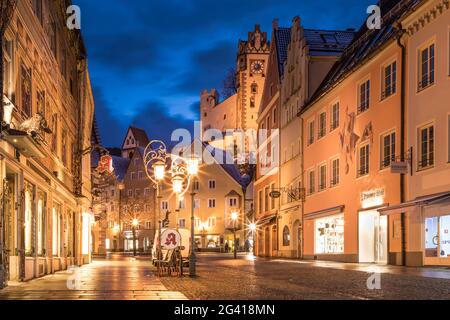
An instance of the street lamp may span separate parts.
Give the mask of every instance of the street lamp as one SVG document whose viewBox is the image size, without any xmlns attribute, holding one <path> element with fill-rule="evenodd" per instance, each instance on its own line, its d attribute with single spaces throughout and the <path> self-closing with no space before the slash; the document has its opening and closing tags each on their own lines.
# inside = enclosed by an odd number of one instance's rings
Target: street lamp
<svg viewBox="0 0 450 320">
<path fill-rule="evenodd" d="M 167 158 L 171 158 L 170 170 L 172 177 L 172 184 L 173 192 L 182 198 L 188 190 L 192 179 L 198 172 L 199 161 L 193 156 L 189 159 L 184 158 L 176 155 L 172 155 L 168 156 L 166 146 L 163 141 L 155 140 L 149 143 L 144 152 L 144 159 L 146 174 L 156 187 L 157 191 L 159 218 L 158 243 L 158 260 L 161 260 L 161 254 L 162 250 L 161 243 L 162 224 L 161 217 L 161 197 L 160 188 L 161 182 L 165 179 Z M 189 270 L 190 276 L 195 276 L 195 257 L 194 248 L 195 242 L 194 238 L 195 234 L 194 229 L 194 186 L 191 193 L 192 200 L 191 217 L 191 250 L 189 260 Z M 158 275 L 160 267 L 158 264 Z M 183 183 L 187 181 L 186 185 Z"/>
<path fill-rule="evenodd" d="M 237 253 L 236 236 L 236 223 L 239 217 L 239 216 L 238 212 L 234 211 L 231 215 L 231 219 L 233 222 L 233 229 L 234 247 L 234 259 L 237 259 Z"/>
<path fill-rule="evenodd" d="M 189 185 L 198 173 L 199 169 L 199 161 L 194 156 L 189 159 L 183 159 L 185 165 L 179 164 L 173 167 L 172 166 L 174 192 L 183 197 L 189 188 Z M 192 183 L 191 194 L 191 240 L 189 260 L 189 277 L 196 277 L 196 266 L 195 243 L 195 219 L 194 210 L 195 194 L 196 196 L 194 183 Z M 184 179 L 182 179 L 183 176 L 186 177 L 188 182 L 185 190 L 183 190 L 183 183 Z M 177 163 L 175 160 L 173 163 Z"/>
<path fill-rule="evenodd" d="M 139 226 L 139 222 L 136 218 L 132 220 L 133 234 L 133 255 L 136 256 L 136 228 Z"/>
</svg>

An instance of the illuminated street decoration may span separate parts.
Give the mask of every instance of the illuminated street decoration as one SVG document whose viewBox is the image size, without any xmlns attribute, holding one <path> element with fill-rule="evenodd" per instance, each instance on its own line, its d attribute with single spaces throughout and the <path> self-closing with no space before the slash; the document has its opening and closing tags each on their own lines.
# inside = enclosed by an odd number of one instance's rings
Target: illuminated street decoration
<svg viewBox="0 0 450 320">
<path fill-rule="evenodd" d="M 103 174 L 110 174 L 114 171 L 113 164 L 113 160 L 111 156 L 109 155 L 103 155 L 100 159 L 98 164 L 97 171 L 98 173 Z"/>
</svg>

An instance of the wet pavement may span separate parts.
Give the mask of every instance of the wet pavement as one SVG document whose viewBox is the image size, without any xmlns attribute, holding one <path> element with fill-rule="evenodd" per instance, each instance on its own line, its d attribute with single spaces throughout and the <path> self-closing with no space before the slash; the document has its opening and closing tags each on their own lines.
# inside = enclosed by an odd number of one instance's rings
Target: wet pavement
<svg viewBox="0 0 450 320">
<path fill-rule="evenodd" d="M 272 260 L 258 258 L 248 255 L 240 255 L 236 261 L 232 255 L 202 254 L 198 256 L 197 272 L 198 277 L 193 279 L 188 277 L 156 277 L 154 268 L 146 258 L 135 259 L 118 255 L 111 256 L 107 259 L 99 259 L 73 272 L 62 272 L 25 283 L 13 283 L 7 288 L 0 291 L 0 300 L 12 299 L 27 300 L 179 300 L 183 299 L 204 300 L 330 300 L 342 299 L 349 300 L 385 299 L 396 300 L 434 299 L 441 300 L 450 300 L 450 268 L 410 268 L 315 261 L 300 261 L 276 259 Z"/>
<path fill-rule="evenodd" d="M 153 267 L 149 261 L 120 256 L 113 256 L 108 259 L 96 260 L 91 264 L 75 270 L 61 272 L 24 283 L 10 283 L 9 287 L 0 291 L 0 300 L 185 300 L 185 296 L 179 292 L 169 291 L 153 273 Z"/>
<path fill-rule="evenodd" d="M 325 262 L 262 259 L 249 256 L 240 256 L 238 260 L 234 260 L 232 255 L 200 255 L 198 259 L 197 272 L 199 276 L 195 279 L 161 278 L 163 284 L 171 290 L 180 291 L 190 299 L 261 300 L 334 300 L 338 299 L 363 300 L 373 299 L 406 300 L 427 299 L 450 300 L 450 270 L 446 268 L 411 268 Z"/>
</svg>

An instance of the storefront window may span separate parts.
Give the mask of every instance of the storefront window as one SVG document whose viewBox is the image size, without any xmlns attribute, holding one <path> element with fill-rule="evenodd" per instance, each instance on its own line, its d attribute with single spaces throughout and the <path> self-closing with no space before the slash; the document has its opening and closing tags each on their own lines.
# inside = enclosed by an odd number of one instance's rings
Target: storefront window
<svg viewBox="0 0 450 320">
<path fill-rule="evenodd" d="M 33 239 L 33 187 L 30 183 L 25 183 L 25 221 L 24 225 L 25 229 L 25 253 L 28 257 L 34 254 Z"/>
<path fill-rule="evenodd" d="M 61 224 L 59 212 L 60 211 L 60 207 L 61 206 L 57 205 L 52 209 L 52 253 L 55 257 L 59 256 L 60 252 L 60 222 Z"/>
<path fill-rule="evenodd" d="M 45 253 L 45 220 L 46 222 L 45 214 L 46 210 L 45 205 L 46 197 L 44 193 L 40 192 L 39 192 L 38 196 L 37 211 L 37 246 L 38 244 L 37 252 L 39 256 L 43 256 Z"/>
<path fill-rule="evenodd" d="M 338 254 L 344 252 L 344 215 L 339 215 L 316 220 L 315 225 L 315 252 L 318 254 Z"/>
<path fill-rule="evenodd" d="M 290 245 L 290 232 L 288 227 L 286 225 L 283 230 L 283 246 L 285 246 L 285 247 Z"/>
</svg>

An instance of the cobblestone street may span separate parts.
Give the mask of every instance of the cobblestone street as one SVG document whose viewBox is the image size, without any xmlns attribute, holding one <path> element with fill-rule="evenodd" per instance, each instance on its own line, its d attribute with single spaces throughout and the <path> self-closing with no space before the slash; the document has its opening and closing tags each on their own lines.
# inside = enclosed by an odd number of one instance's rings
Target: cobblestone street
<svg viewBox="0 0 450 320">
<path fill-rule="evenodd" d="M 169 290 L 180 291 L 191 299 L 261 300 L 270 299 L 293 299 L 297 300 L 310 299 L 445 299 L 450 299 L 450 269 L 430 268 L 416 269 L 412 268 L 367 266 L 336 263 L 277 260 L 253 259 L 254 257 L 240 256 L 238 260 L 233 260 L 232 256 L 200 255 L 198 259 L 197 272 L 199 277 L 195 279 L 185 278 L 162 278 L 162 282 Z M 367 279 L 375 272 L 380 273 L 381 279 L 381 290 L 368 290 L 367 285 Z"/>
</svg>

